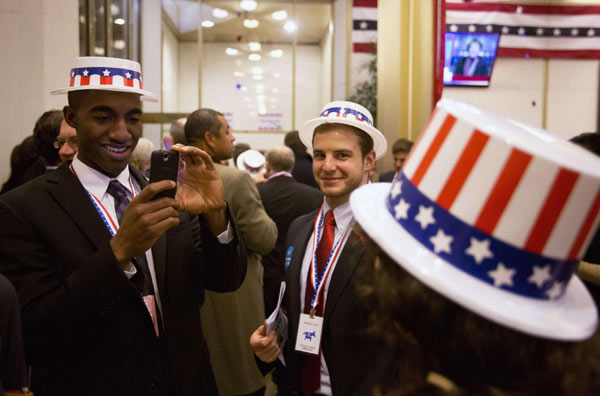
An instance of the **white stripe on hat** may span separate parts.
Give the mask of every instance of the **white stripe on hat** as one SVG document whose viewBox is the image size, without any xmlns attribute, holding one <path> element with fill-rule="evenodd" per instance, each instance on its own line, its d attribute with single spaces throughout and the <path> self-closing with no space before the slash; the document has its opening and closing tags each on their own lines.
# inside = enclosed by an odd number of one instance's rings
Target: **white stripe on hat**
<svg viewBox="0 0 600 396">
<path fill-rule="evenodd" d="M 481 154 L 479 159 L 475 164 L 470 174 L 450 209 L 453 214 L 468 224 L 474 224 L 488 197 L 489 193 L 492 189 L 511 151 L 511 147 L 492 138 L 488 141 Z"/>
<path fill-rule="evenodd" d="M 100 86 L 100 75 L 96 74 L 92 74 L 91 76 L 90 74 L 90 80 L 89 85 L 94 86 Z"/>
<path fill-rule="evenodd" d="M 440 110 L 435 112 L 427 128 L 423 131 L 421 136 L 411 151 L 410 156 L 407 160 L 402 169 L 408 179 L 412 179 L 417 168 L 418 167 L 441 126 L 444 122 L 448 114 L 444 111 Z"/>
<path fill-rule="evenodd" d="M 114 75 L 112 81 L 112 85 L 115 86 L 124 86 L 124 79 L 122 76 L 118 75 Z"/>
</svg>

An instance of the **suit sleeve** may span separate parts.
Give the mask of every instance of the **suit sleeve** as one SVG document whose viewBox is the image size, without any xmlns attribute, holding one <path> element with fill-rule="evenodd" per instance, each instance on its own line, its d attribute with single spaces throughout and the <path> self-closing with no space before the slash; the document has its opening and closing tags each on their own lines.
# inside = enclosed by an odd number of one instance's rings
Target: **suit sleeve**
<svg viewBox="0 0 600 396">
<path fill-rule="evenodd" d="M 230 206 L 238 229 L 244 240 L 245 246 L 248 250 L 264 255 L 270 252 L 275 246 L 278 232 L 276 224 L 267 214 L 262 203 L 258 190 L 250 175 L 245 172 L 239 172 L 239 177 L 236 178 L 234 193 L 229 196 Z"/>
</svg>

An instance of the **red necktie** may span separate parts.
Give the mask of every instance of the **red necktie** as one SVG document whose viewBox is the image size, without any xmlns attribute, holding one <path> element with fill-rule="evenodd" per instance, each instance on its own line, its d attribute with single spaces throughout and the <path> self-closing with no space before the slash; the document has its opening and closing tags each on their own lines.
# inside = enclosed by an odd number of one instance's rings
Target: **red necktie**
<svg viewBox="0 0 600 396">
<path fill-rule="evenodd" d="M 335 220 L 332 209 L 325 214 L 323 234 L 318 244 L 316 253 L 317 259 L 317 274 L 319 278 L 322 273 L 333 247 L 335 232 Z M 301 383 L 302 389 L 305 396 L 313 394 L 320 387 L 320 357 L 321 353 L 319 349 L 319 355 L 307 355 L 303 356 Z M 311 301 L 314 293 L 314 289 L 311 280 L 311 270 L 309 269 L 307 277 L 305 298 L 304 313 L 309 314 L 311 307 Z M 323 315 L 324 285 L 320 292 L 317 300 L 316 315 L 322 317 Z M 325 282 L 324 278 L 321 282 Z"/>
</svg>

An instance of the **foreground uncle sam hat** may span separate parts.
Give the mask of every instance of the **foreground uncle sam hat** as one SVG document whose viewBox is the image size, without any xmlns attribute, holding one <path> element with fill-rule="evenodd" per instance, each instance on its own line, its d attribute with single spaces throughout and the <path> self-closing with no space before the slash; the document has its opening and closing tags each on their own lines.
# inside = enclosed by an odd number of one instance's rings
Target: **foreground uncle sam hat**
<svg viewBox="0 0 600 396">
<path fill-rule="evenodd" d="M 154 94 L 142 88 L 141 65 L 137 62 L 125 59 L 106 57 L 77 57 L 74 61 L 74 65 L 70 72 L 69 79 L 69 87 L 51 91 L 52 95 L 67 93 L 72 91 L 85 90 L 105 90 L 139 94 L 141 95 L 141 100 L 157 102 L 159 98 Z"/>
<path fill-rule="evenodd" d="M 265 157 L 257 150 L 250 149 L 243 152 L 238 156 L 236 161 L 236 165 L 238 169 L 243 170 L 247 172 L 254 178 L 265 169 Z"/>
<path fill-rule="evenodd" d="M 364 107 L 358 104 L 347 101 L 333 101 L 324 106 L 319 117 L 306 122 L 299 128 L 299 136 L 301 140 L 307 147 L 312 148 L 313 131 L 319 126 L 326 123 L 339 123 L 353 126 L 367 133 L 373 140 L 376 159 L 380 159 L 385 155 L 387 148 L 387 141 L 381 132 L 374 127 L 373 118 L 370 112 Z"/>
<path fill-rule="evenodd" d="M 350 200 L 355 217 L 361 226 L 388 255 L 415 277 L 436 291 L 477 314 L 503 325 L 531 335 L 560 340 L 581 340 L 592 335 L 597 325 L 597 312 L 593 300 L 579 278 L 573 274 L 596 228 L 600 206 L 600 159 L 573 144 L 540 130 L 460 102 L 443 99 L 438 104 L 430 120 L 393 183 L 376 183 L 363 186 L 352 194 Z"/>
</svg>

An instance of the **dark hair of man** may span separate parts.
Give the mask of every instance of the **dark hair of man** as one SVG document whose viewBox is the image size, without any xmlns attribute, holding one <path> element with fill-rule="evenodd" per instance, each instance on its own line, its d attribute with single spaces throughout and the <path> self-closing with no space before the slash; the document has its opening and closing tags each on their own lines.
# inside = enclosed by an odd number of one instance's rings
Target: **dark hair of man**
<svg viewBox="0 0 600 396">
<path fill-rule="evenodd" d="M 396 140 L 393 145 L 392 148 L 392 152 L 393 154 L 400 153 L 408 153 L 411 149 L 414 143 L 409 140 L 403 138 L 399 138 L 401 139 Z"/>
<path fill-rule="evenodd" d="M 346 130 L 351 132 L 355 134 L 358 138 L 362 156 L 363 160 L 367 154 L 373 150 L 373 140 L 369 134 L 360 129 L 350 125 L 339 123 L 325 123 L 315 128 L 313 135 L 313 143 L 316 135 L 332 131 L 333 130 Z"/>
<path fill-rule="evenodd" d="M 299 137 L 299 132 L 296 130 L 287 133 L 284 138 L 284 145 L 293 150 L 291 151 L 298 152 L 306 152 L 307 148 L 306 147 L 302 142 Z"/>
<path fill-rule="evenodd" d="M 570 141 L 591 151 L 600 156 L 600 134 L 593 132 L 586 132 L 588 133 L 583 133 L 576 136 L 570 139 Z"/>
<path fill-rule="evenodd" d="M 424 386 L 420 373 L 435 372 L 449 379 L 467 395 L 491 395 L 499 389 L 511 395 L 593 395 L 600 387 L 600 354 L 599 333 L 585 342 L 573 343 L 555 341 L 527 335 L 492 322 L 462 307 L 433 290 L 408 273 L 384 252 L 358 228 L 358 232 L 366 241 L 366 261 L 373 263 L 379 258 L 378 270 L 373 271 L 373 266 L 362 266 L 360 277 L 365 280 L 358 291 L 364 300 L 372 304 L 371 330 L 382 337 L 398 356 L 396 367 L 390 367 L 389 382 L 380 385 L 383 394 L 404 395 L 399 389 L 409 389 L 412 383 L 413 387 Z M 409 394 L 429 394 L 422 389 Z"/>
<path fill-rule="evenodd" d="M 237 162 L 237 158 L 240 156 L 239 155 L 246 151 L 251 149 L 250 145 L 246 143 L 238 143 L 233 146 L 233 152 L 232 156 L 234 166 Z"/>
<path fill-rule="evenodd" d="M 36 148 L 38 152 L 45 160 L 48 165 L 53 165 L 60 161 L 60 157 L 58 153 L 58 149 L 55 149 L 53 145 L 59 134 L 61 125 L 63 118 L 63 113 L 59 110 L 49 110 L 42 114 L 36 122 L 33 132 L 33 136 Z"/>
<path fill-rule="evenodd" d="M 271 169 L 275 172 L 285 171 L 289 172 L 293 169 L 295 160 L 294 154 L 292 150 L 288 147 L 284 146 L 277 146 L 272 149 L 266 154 L 265 158 L 269 165 Z"/>
<path fill-rule="evenodd" d="M 184 129 L 186 138 L 189 144 L 193 144 L 200 140 L 204 140 L 204 135 L 209 132 L 218 137 L 221 126 L 221 123 L 218 116 L 223 114 L 214 110 L 206 108 L 202 108 L 192 112 L 188 117 Z"/>
</svg>

